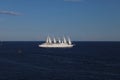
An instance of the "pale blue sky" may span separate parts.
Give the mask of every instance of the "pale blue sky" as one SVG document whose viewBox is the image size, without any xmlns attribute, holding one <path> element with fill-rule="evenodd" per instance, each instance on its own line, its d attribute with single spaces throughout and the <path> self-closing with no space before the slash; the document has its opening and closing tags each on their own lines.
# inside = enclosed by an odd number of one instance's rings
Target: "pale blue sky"
<svg viewBox="0 0 120 80">
<path fill-rule="evenodd" d="M 79 41 L 120 41 L 120 0 L 0 0 L 0 40 L 5 41 L 34 41 L 45 40 L 46 36 L 49 35 L 58 37 L 58 36 L 62 37 L 64 35 L 71 36 L 72 40 Z"/>
</svg>

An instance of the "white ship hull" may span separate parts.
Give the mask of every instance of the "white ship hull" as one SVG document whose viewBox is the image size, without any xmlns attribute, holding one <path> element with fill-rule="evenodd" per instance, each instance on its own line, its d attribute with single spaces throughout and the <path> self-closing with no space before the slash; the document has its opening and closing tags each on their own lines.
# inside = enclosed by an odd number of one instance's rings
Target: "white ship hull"
<svg viewBox="0 0 120 80">
<path fill-rule="evenodd" d="M 44 43 L 40 45 L 39 46 L 39 47 L 48 48 L 70 48 L 74 46 L 72 45 L 62 43 L 58 44 L 50 44 Z"/>
</svg>

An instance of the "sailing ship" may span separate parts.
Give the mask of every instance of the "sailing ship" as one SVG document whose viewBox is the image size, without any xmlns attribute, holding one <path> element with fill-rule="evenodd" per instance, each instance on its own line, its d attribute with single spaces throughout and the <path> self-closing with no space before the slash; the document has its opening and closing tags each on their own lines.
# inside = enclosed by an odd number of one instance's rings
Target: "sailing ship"
<svg viewBox="0 0 120 80">
<path fill-rule="evenodd" d="M 45 43 L 40 44 L 39 47 L 48 48 L 72 48 L 73 46 L 73 45 L 69 37 L 68 37 L 67 41 L 65 37 L 64 36 L 62 41 L 59 37 L 57 41 L 55 37 L 54 36 L 53 40 L 48 36 Z"/>
</svg>

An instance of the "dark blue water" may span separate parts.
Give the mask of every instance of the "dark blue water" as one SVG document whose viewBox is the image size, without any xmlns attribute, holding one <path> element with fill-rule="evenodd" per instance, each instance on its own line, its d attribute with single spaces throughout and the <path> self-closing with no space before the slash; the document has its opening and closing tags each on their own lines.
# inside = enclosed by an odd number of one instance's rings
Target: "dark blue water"
<svg viewBox="0 0 120 80">
<path fill-rule="evenodd" d="M 77 45 L 75 47 L 68 49 L 67 48 L 61 49 L 49 49 L 39 48 L 38 45 L 42 42 L 1 42 L 0 45 L 0 80 L 120 80 L 120 42 L 75 42 L 73 43 Z"/>
</svg>

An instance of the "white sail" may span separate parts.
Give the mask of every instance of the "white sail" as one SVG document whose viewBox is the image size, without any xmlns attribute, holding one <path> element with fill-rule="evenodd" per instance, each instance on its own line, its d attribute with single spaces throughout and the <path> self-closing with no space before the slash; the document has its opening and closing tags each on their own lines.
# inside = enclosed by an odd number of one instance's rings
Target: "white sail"
<svg viewBox="0 0 120 80">
<path fill-rule="evenodd" d="M 53 42 L 56 43 L 56 39 L 54 38 L 53 37 Z"/>
<path fill-rule="evenodd" d="M 46 43 L 49 43 L 49 35 L 46 40 Z"/>
<path fill-rule="evenodd" d="M 58 37 L 58 42 L 61 43 L 60 37 L 59 39 Z"/>
<path fill-rule="evenodd" d="M 71 45 L 71 41 L 69 37 L 68 38 L 68 44 Z"/>
<path fill-rule="evenodd" d="M 52 43 L 52 41 L 50 37 L 48 37 L 48 43 Z"/>
<path fill-rule="evenodd" d="M 67 42 L 64 36 L 63 38 L 63 43 L 67 43 Z"/>
</svg>

